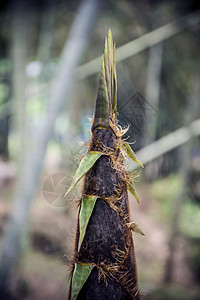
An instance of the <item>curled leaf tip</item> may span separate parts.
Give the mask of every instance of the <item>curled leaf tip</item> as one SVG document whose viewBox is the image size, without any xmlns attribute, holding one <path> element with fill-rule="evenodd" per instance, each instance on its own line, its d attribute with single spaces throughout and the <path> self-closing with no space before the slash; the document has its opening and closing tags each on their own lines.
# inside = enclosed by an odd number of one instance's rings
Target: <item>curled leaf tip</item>
<svg viewBox="0 0 200 300">
<path fill-rule="evenodd" d="M 123 148 L 125 151 L 128 157 L 143 168 L 144 168 L 144 167 L 140 160 L 139 160 L 134 152 L 131 147 L 129 143 L 127 142 L 123 142 L 122 147 L 123 145 Z"/>
<path fill-rule="evenodd" d="M 145 234 L 143 232 L 135 222 L 131 222 L 126 224 L 128 228 L 134 232 L 140 233 L 139 234 L 144 236 Z"/>
<path fill-rule="evenodd" d="M 127 186 L 128 189 L 135 198 L 138 203 L 140 204 L 140 202 L 137 194 L 134 186 L 133 183 L 128 183 Z"/>
</svg>

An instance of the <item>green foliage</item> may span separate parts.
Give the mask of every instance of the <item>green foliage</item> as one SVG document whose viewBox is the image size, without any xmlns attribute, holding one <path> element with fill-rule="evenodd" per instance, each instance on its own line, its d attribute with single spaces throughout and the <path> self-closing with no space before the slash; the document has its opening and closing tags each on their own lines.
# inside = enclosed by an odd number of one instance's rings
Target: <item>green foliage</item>
<svg viewBox="0 0 200 300">
<path fill-rule="evenodd" d="M 100 156 L 104 154 L 102 152 L 92 151 L 91 151 L 87 153 L 81 161 L 77 170 L 75 174 L 71 184 L 68 190 L 65 195 L 65 196 L 71 192 L 75 186 L 81 179 L 89 170 L 95 163 Z"/>
<path fill-rule="evenodd" d="M 75 268 L 73 273 L 72 284 L 72 291 L 71 300 L 75 300 L 77 297 L 81 289 L 88 278 L 94 266 L 89 264 L 79 264 L 75 263 Z"/>
<path fill-rule="evenodd" d="M 200 238 L 189 238 L 189 258 L 188 260 L 192 269 L 195 274 L 199 282 L 200 280 Z"/>
<path fill-rule="evenodd" d="M 104 53 L 102 57 L 101 71 L 99 80 L 97 97 L 95 115 L 93 125 L 93 129 L 98 127 L 99 128 L 110 128 L 111 124 L 110 123 L 110 117 L 114 117 L 113 122 L 116 121 L 117 94 L 116 68 L 115 67 L 115 47 L 113 44 L 113 42 L 111 30 L 109 30 L 108 35 L 105 40 L 105 46 Z M 114 112 L 114 116 L 113 115 Z"/>
<path fill-rule="evenodd" d="M 197 204 L 189 201 L 189 198 L 188 201 L 183 205 L 182 210 L 181 218 L 180 223 L 181 228 L 184 234 L 188 236 L 189 237 L 196 238 L 200 238 L 200 206 Z"/>
<path fill-rule="evenodd" d="M 81 208 L 79 218 L 79 232 L 80 230 L 79 243 L 78 250 L 80 249 L 83 239 L 85 235 L 87 226 L 93 210 L 96 202 L 97 196 L 83 196 L 82 199 L 81 204 Z"/>
<path fill-rule="evenodd" d="M 11 63 L 10 59 L 0 59 L 0 75 L 5 74 L 11 70 L 12 63 Z"/>
<path fill-rule="evenodd" d="M 143 165 L 138 158 L 136 156 L 129 143 L 127 142 L 123 142 L 122 146 L 126 153 L 128 157 L 136 163 L 139 164 L 143 169 L 144 167 Z"/>
<path fill-rule="evenodd" d="M 1 82 L 0 83 L 0 105 L 2 105 L 5 101 L 6 98 L 8 94 L 8 86 L 5 84 Z"/>
<path fill-rule="evenodd" d="M 180 192 L 181 186 L 180 178 L 177 176 L 173 175 L 166 178 L 163 178 L 156 181 L 151 185 L 151 194 L 155 199 L 158 205 L 159 213 L 156 211 L 154 211 L 154 217 L 167 222 L 171 216 L 172 211 L 174 203 L 174 199 L 177 197 L 179 192 Z"/>
<path fill-rule="evenodd" d="M 170 218 L 171 220 L 172 211 L 174 208 L 174 201 L 180 192 L 181 190 L 181 185 L 180 178 L 177 176 L 173 175 L 166 178 L 160 179 L 153 183 L 151 189 L 151 193 L 157 201 L 159 212 L 155 211 L 155 217 L 168 222 Z M 200 237 L 200 208 L 198 204 L 194 203 L 188 197 L 183 204 L 181 214 L 180 224 L 181 230 L 187 237 L 198 238 Z"/>
<path fill-rule="evenodd" d="M 133 183 L 128 183 L 127 186 L 128 189 L 135 198 L 139 204 L 140 204 L 138 196 L 134 187 Z"/>
<path fill-rule="evenodd" d="M 34 95 L 29 97 L 29 101 L 27 101 L 27 113 L 30 118 L 38 117 L 44 113 L 45 113 L 46 108 L 45 107 L 45 97 L 42 95 L 38 95 L 34 96 Z"/>
</svg>

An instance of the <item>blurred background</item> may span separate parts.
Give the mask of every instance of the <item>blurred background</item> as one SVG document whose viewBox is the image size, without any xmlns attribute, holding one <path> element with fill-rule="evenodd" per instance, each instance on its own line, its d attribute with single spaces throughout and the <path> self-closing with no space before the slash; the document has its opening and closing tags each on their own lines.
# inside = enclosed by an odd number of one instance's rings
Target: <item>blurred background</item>
<svg viewBox="0 0 200 300">
<path fill-rule="evenodd" d="M 145 300 L 169 299 L 199 299 L 200 291 L 200 112 L 200 3 L 196 0 L 159 1 L 155 0 L 132 1 L 128 0 L 74 0 L 6 1 L 0 0 L 0 291 L 1 299 L 59 299 L 66 299 L 69 285 L 69 274 L 67 266 L 73 251 L 73 242 L 77 216 L 76 200 L 80 195 L 81 185 L 67 198 L 62 197 L 69 185 L 80 159 L 87 149 L 83 146 L 90 138 L 91 119 L 94 111 L 100 66 L 99 56 L 103 53 L 104 39 L 110 27 L 117 47 L 116 53 L 118 84 L 118 119 L 121 126 L 130 126 L 126 136 L 146 168 L 137 170 L 138 176 L 135 183 L 140 200 L 140 207 L 129 194 L 132 221 L 136 221 L 144 233 L 145 237 L 134 235 L 140 287 Z M 129 169 L 136 169 L 135 165 L 127 162 Z"/>
</svg>

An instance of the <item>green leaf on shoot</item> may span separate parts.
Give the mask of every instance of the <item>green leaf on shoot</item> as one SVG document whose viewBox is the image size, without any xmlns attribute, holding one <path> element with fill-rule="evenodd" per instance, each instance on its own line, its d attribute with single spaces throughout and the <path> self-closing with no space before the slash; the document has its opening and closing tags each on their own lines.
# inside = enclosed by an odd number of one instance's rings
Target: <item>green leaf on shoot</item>
<svg viewBox="0 0 200 300">
<path fill-rule="evenodd" d="M 96 196 L 83 196 L 82 199 L 81 204 L 81 208 L 79 218 L 79 232 L 80 230 L 79 241 L 78 250 L 80 250 L 81 245 L 85 235 L 88 223 L 94 208 L 96 201 L 98 197 Z"/>
<path fill-rule="evenodd" d="M 135 198 L 140 205 L 139 199 L 134 186 L 133 183 L 128 183 L 127 186 L 128 189 Z"/>
<path fill-rule="evenodd" d="M 126 153 L 128 157 L 136 163 L 139 164 L 143 169 L 144 167 L 143 165 L 138 158 L 136 156 L 129 143 L 127 142 L 123 142 L 122 146 Z"/>
<path fill-rule="evenodd" d="M 81 161 L 77 170 L 75 174 L 71 184 L 68 190 L 65 195 L 65 196 L 70 193 L 75 186 L 81 179 L 90 169 L 95 163 L 102 154 L 104 153 L 95 151 L 91 151 L 87 153 Z"/>
<path fill-rule="evenodd" d="M 71 296 L 71 300 L 75 300 L 77 297 L 84 284 L 87 280 L 94 266 L 90 264 L 81 264 L 75 263 L 75 266 L 72 279 L 72 287 Z"/>
</svg>

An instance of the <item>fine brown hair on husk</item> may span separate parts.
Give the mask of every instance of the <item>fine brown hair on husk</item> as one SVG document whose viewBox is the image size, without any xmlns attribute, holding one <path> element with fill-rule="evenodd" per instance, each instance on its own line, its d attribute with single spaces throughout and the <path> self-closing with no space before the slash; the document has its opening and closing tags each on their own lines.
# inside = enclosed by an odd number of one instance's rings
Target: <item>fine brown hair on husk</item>
<svg viewBox="0 0 200 300">
<path fill-rule="evenodd" d="M 136 174 L 126 171 L 123 160 L 127 157 L 127 153 L 131 156 L 138 162 L 134 153 L 130 154 L 131 148 L 122 138 L 128 127 L 124 129 L 117 124 L 115 49 L 113 45 L 111 30 L 109 32 L 105 42 L 105 50 L 102 59 L 102 64 L 97 97 L 95 114 L 92 123 L 91 138 L 88 144 L 88 152 L 91 160 L 92 155 L 97 155 L 98 159 L 87 161 L 82 189 L 82 196 L 79 202 L 79 210 L 76 231 L 74 250 L 71 267 L 71 279 L 69 295 L 69 300 L 84 300 L 99 299 L 103 300 L 112 299 L 125 299 L 140 300 L 140 293 L 138 283 L 136 261 L 134 246 L 132 235 L 132 229 L 140 233 L 139 229 L 135 223 L 131 222 L 130 217 L 129 205 L 127 188 L 131 185 L 134 196 L 135 194 L 133 184 Z"/>
</svg>

